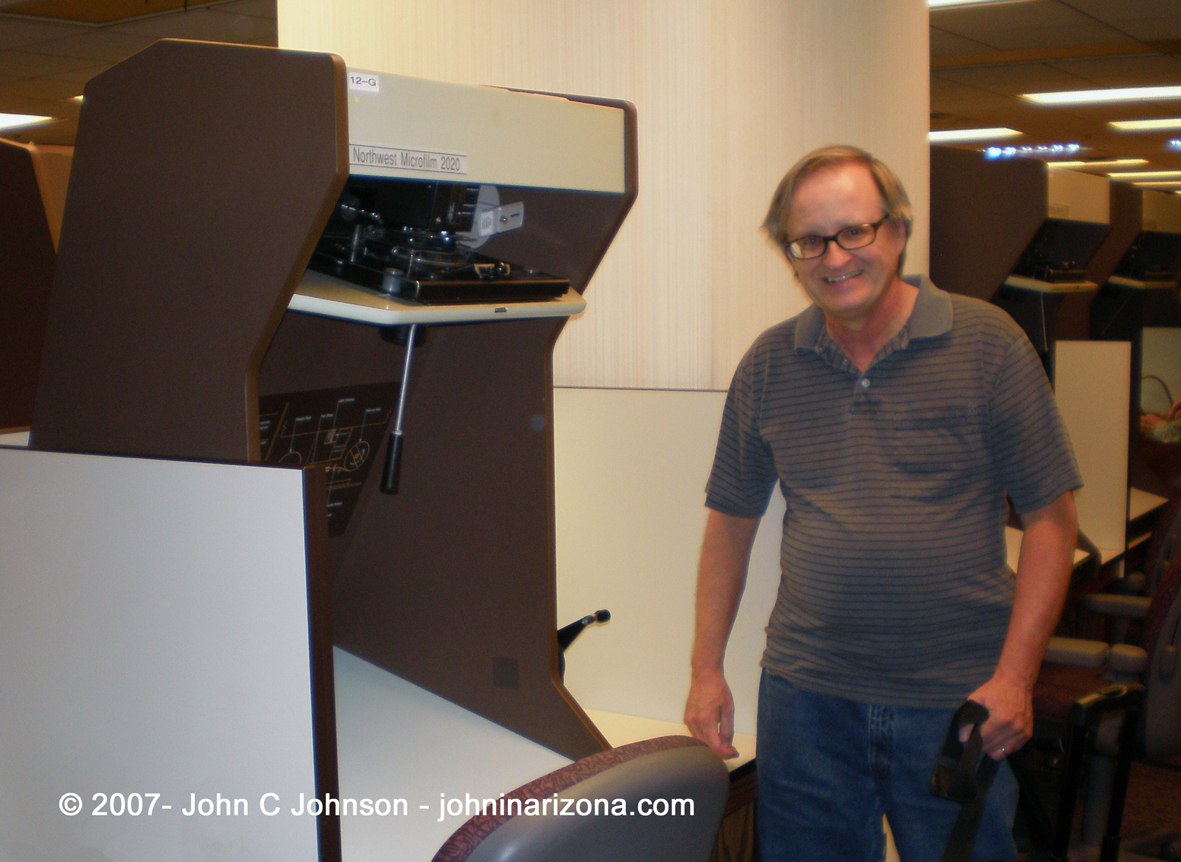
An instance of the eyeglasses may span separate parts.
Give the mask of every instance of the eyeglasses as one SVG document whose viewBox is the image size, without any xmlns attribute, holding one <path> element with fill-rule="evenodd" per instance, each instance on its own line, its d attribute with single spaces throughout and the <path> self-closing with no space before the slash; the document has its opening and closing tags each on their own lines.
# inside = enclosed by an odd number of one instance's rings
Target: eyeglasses
<svg viewBox="0 0 1181 862">
<path fill-rule="evenodd" d="M 829 243 L 834 241 L 844 250 L 854 250 L 868 246 L 875 241 L 878 228 L 891 217 L 887 214 L 876 222 L 849 226 L 830 236 L 806 236 L 787 242 L 785 248 L 794 259 L 805 260 L 819 258 L 827 252 Z"/>
</svg>

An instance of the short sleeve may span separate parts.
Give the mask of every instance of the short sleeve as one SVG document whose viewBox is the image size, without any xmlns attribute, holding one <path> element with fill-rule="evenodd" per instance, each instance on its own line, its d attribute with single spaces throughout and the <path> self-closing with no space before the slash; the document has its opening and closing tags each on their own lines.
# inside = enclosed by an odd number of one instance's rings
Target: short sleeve
<svg viewBox="0 0 1181 862">
<path fill-rule="evenodd" d="M 766 510 L 777 478 L 773 453 L 759 431 L 761 389 L 755 372 L 757 344 L 744 358 L 735 373 L 725 403 L 714 462 L 706 488 L 706 506 L 732 517 L 760 518 Z"/>
<path fill-rule="evenodd" d="M 991 420 L 991 445 L 998 474 L 1018 513 L 1023 515 L 1047 506 L 1064 493 L 1083 486 L 1073 451 L 1044 369 L 1028 339 L 1020 332 L 1009 346 L 1000 372 L 995 383 L 990 404 Z"/>
</svg>

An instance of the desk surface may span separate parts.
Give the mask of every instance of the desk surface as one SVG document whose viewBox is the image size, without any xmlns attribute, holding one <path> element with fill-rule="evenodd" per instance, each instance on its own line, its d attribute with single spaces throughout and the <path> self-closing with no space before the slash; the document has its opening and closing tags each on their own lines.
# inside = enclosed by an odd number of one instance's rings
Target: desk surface
<svg viewBox="0 0 1181 862">
<path fill-rule="evenodd" d="M 1144 516 L 1162 507 L 1169 501 L 1165 498 L 1136 488 L 1128 488 L 1128 520 L 1131 521 Z M 1005 532 L 1006 538 L 1007 564 L 1015 571 L 1017 564 L 1022 534 L 1021 530 L 1006 526 Z M 1124 549 L 1099 547 L 1101 565 L 1105 564 L 1125 553 Z M 1076 548 L 1073 564 L 1077 565 L 1088 557 L 1086 552 Z M 1138 543 L 1135 539 L 1129 538 L 1129 546 Z"/>
<path fill-rule="evenodd" d="M 440 799 L 494 798 L 572 761 L 348 653 L 334 649 L 340 798 L 406 800 L 405 816 L 341 817 L 342 847 L 344 862 L 386 862 L 393 857 L 408 862 L 429 862 L 442 843 L 469 818 L 467 814 L 440 817 Z"/>
<path fill-rule="evenodd" d="M 304 275 L 287 307 L 294 311 L 382 326 L 492 321 L 497 320 L 567 317 L 581 313 L 587 304 L 573 288 L 560 298 L 551 300 L 486 303 L 428 305 L 394 298 L 309 269 Z"/>
<path fill-rule="evenodd" d="M 1049 282 L 1018 275 L 1009 275 L 1005 280 L 1004 285 L 1011 287 L 1041 293 L 1056 294 L 1084 292 L 1098 289 L 1097 283 L 1087 281 Z"/>
<path fill-rule="evenodd" d="M 21 431 L 11 431 L 0 433 L 0 446 L 17 447 L 27 447 L 29 440 L 29 430 L 23 430 Z"/>
<path fill-rule="evenodd" d="M 670 735 L 690 735 L 687 727 L 682 724 L 597 710 L 587 709 L 586 713 L 611 744 L 615 747 L 646 739 Z M 755 756 L 755 735 L 735 734 L 734 743 L 739 752 L 739 757 L 725 762 L 728 767 L 732 771 L 753 760 Z"/>
<path fill-rule="evenodd" d="M 1168 503 L 1168 499 L 1137 488 L 1129 488 L 1128 515 L 1129 522 L 1148 514 L 1162 507 Z"/>
</svg>

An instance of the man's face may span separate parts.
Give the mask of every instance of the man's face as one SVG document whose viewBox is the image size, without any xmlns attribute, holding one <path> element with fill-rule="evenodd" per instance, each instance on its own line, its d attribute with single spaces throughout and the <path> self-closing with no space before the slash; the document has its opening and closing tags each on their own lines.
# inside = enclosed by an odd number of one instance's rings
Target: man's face
<svg viewBox="0 0 1181 862">
<path fill-rule="evenodd" d="M 875 241 L 867 246 L 850 251 L 842 248 L 833 240 L 821 257 L 805 260 L 788 259 L 806 293 L 826 315 L 850 329 L 861 329 L 876 311 L 896 279 L 900 257 L 905 247 L 905 228 L 893 221 L 887 221 L 878 229 Z M 787 222 L 787 234 L 790 241 L 806 236 L 830 236 L 851 225 L 876 223 L 885 215 L 884 202 L 867 166 L 853 162 L 832 165 L 808 177 L 795 190 Z"/>
</svg>

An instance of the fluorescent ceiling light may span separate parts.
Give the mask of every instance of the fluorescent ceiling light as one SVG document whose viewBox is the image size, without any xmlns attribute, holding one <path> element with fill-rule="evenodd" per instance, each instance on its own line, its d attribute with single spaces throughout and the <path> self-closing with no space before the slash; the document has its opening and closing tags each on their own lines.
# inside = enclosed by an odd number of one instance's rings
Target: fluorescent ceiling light
<svg viewBox="0 0 1181 862">
<path fill-rule="evenodd" d="M 1021 94 L 1021 98 L 1040 104 L 1057 105 L 1173 99 L 1181 99 L 1181 86 L 1168 86 L 1138 87 L 1124 88 L 1083 90 Z"/>
<path fill-rule="evenodd" d="M 1146 164 L 1148 160 L 1143 158 L 1124 158 L 1124 159 L 1066 161 L 1047 162 L 1047 167 L 1051 168 L 1072 169 L 1083 169 L 1117 167 Z"/>
<path fill-rule="evenodd" d="M 1132 183 L 1134 185 L 1141 187 L 1167 189 L 1181 187 L 1181 180 L 1175 181 L 1141 182 Z"/>
<path fill-rule="evenodd" d="M 1076 155 L 1084 148 L 1076 143 L 1064 144 L 1008 146 L 987 146 L 983 151 L 985 159 L 994 160 L 1017 158 L 1054 158 L 1066 155 Z"/>
<path fill-rule="evenodd" d="M 9 130 L 23 128 L 51 121 L 55 118 L 45 116 L 21 114 L 0 113 L 0 130 Z"/>
<path fill-rule="evenodd" d="M 1156 171 L 1111 172 L 1107 175 L 1118 180 L 1124 180 L 1137 179 L 1139 180 L 1173 178 L 1181 178 L 1181 170 L 1160 170 Z"/>
<path fill-rule="evenodd" d="M 1164 118 L 1160 119 L 1137 120 L 1119 121 L 1112 121 L 1108 124 L 1119 131 L 1146 131 L 1168 129 L 1181 129 L 1181 118 Z"/>
<path fill-rule="evenodd" d="M 966 129 L 929 131 L 929 141 L 933 143 L 940 142 L 952 142 L 993 140 L 1019 136 L 1024 133 L 1012 129 L 1000 127 L 988 128 Z"/>
<path fill-rule="evenodd" d="M 989 5 L 1002 3 L 1017 2 L 1017 0 L 928 0 L 928 5 L 931 8 L 984 5 Z"/>
</svg>

